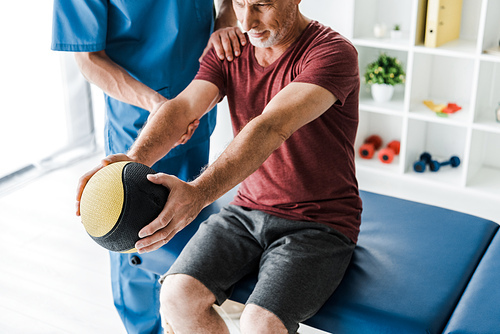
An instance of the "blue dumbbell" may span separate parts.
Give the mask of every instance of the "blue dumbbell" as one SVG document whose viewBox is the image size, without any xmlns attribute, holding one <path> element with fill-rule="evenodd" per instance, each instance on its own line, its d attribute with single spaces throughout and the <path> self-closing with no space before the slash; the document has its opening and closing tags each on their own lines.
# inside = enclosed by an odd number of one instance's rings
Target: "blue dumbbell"
<svg viewBox="0 0 500 334">
<path fill-rule="evenodd" d="M 414 163 L 413 168 L 415 172 L 422 173 L 425 171 L 426 167 L 427 164 L 431 163 L 432 159 L 430 154 L 426 152 L 425 152 L 420 155 L 420 160 Z"/>
<path fill-rule="evenodd" d="M 430 170 L 434 172 L 438 171 L 442 166 L 451 165 L 451 167 L 455 168 L 459 166 L 460 164 L 460 159 L 456 156 L 452 156 L 448 161 L 440 162 L 439 162 L 432 160 L 431 161 L 429 164 L 430 166 Z"/>
</svg>

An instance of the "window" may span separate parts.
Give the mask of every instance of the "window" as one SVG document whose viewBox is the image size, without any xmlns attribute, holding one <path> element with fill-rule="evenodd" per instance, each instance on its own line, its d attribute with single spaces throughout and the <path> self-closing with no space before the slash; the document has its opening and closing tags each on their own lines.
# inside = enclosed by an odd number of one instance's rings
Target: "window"
<svg viewBox="0 0 500 334">
<path fill-rule="evenodd" d="M 71 54 L 56 53 L 50 49 L 52 29 L 52 2 L 35 0 L 9 2 L 9 10 L 0 10 L 0 29 L 2 33 L 3 50 L 1 54 L 0 71 L 3 84 L 0 102 L 1 118 L 0 145 L 2 157 L 0 167 L 0 194 L 27 175 L 35 176 L 63 165 L 75 159 L 86 151 L 95 149 L 93 134 L 93 122 L 91 109 L 90 88 L 76 68 Z"/>
</svg>

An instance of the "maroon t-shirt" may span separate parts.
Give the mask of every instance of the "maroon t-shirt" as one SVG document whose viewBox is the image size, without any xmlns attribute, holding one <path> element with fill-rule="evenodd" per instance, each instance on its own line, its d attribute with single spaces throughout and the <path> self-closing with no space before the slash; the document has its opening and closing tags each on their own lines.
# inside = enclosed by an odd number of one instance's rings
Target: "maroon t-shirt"
<svg viewBox="0 0 500 334">
<path fill-rule="evenodd" d="M 354 165 L 354 143 L 358 122 L 359 78 L 357 52 L 351 43 L 330 28 L 313 20 L 298 39 L 272 64 L 266 67 L 259 66 L 254 55 L 254 47 L 250 43 L 243 47 L 241 55 L 232 62 L 221 61 L 213 50 L 204 58 L 196 78 L 214 83 L 220 90 L 221 98 L 227 96 L 235 136 L 252 119 L 260 115 L 265 107 L 278 92 L 291 82 L 311 83 L 329 90 L 338 100 L 334 105 L 317 119 L 303 126 L 284 142 L 263 164 L 259 169 L 242 182 L 233 203 L 247 208 L 256 209 L 281 217 L 293 220 L 315 221 L 329 225 L 356 242 L 359 231 L 361 207 Z"/>
</svg>

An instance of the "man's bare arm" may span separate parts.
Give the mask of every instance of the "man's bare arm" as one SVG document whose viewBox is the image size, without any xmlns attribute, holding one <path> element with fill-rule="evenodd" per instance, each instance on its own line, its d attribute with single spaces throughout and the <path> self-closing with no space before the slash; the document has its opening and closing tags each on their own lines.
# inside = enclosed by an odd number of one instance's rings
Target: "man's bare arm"
<svg viewBox="0 0 500 334">
<path fill-rule="evenodd" d="M 329 91 L 316 85 L 301 83 L 292 83 L 278 93 L 268 105 L 262 114 L 247 124 L 215 162 L 211 165 L 194 181 L 186 183 L 167 175 L 159 174 L 149 177 L 152 182 L 165 185 L 171 189 L 171 195 L 164 209 L 158 218 L 141 230 L 139 235 L 144 238 L 135 245 L 140 252 L 145 252 L 155 250 L 167 242 L 180 230 L 192 221 L 204 207 L 208 205 L 241 182 L 259 168 L 272 153 L 276 149 L 299 128 L 320 116 L 336 101 L 336 97 Z"/>
<path fill-rule="evenodd" d="M 200 118 L 211 109 L 215 106 L 219 99 L 219 90 L 215 85 L 209 82 L 200 80 L 194 80 L 188 87 L 175 98 L 164 103 L 150 119 L 133 145 L 127 155 L 134 160 L 150 166 L 167 154 L 174 145 L 179 137 L 183 134 L 188 125 L 195 120 Z"/>
<path fill-rule="evenodd" d="M 329 108 L 337 100 L 333 94 L 320 86 L 302 83 L 292 83 L 280 92 L 266 107 L 263 114 L 249 122 L 222 154 L 217 161 L 200 176 L 192 184 L 198 187 L 207 195 L 207 201 L 211 203 L 238 184 L 260 167 L 271 154 L 299 128 L 317 118 Z"/>
<path fill-rule="evenodd" d="M 151 166 L 158 160 L 169 152 L 188 125 L 193 124 L 193 120 L 200 118 L 214 106 L 219 101 L 219 89 L 214 85 L 205 81 L 194 80 L 184 91 L 175 98 L 164 103 L 155 114 L 151 116 L 148 122 L 127 155 L 123 154 L 111 155 L 102 160 L 101 164 L 83 175 L 79 180 L 76 193 L 76 214 L 80 216 L 80 202 L 83 191 L 90 178 L 98 171 L 102 168 L 112 163 L 120 161 L 136 161 Z"/>
</svg>

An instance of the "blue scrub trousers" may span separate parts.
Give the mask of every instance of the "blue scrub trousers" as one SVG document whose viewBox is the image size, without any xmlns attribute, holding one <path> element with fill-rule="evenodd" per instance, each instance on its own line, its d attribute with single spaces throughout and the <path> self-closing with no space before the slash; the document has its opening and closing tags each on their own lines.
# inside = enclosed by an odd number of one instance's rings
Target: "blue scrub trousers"
<svg viewBox="0 0 500 334">
<path fill-rule="evenodd" d="M 167 250 L 170 244 L 166 244 L 161 248 L 144 256 L 137 254 L 127 254 L 110 252 L 110 257 L 112 289 L 115 306 L 129 334 L 163 333 L 161 326 L 159 294 L 160 290 L 159 277 L 167 271 L 172 263 L 172 259 Z M 209 157 L 209 147 L 210 141 L 206 140 L 181 154 L 172 158 L 161 160 L 152 167 L 156 171 L 174 175 L 185 181 L 191 180 L 200 174 L 202 168 L 207 165 Z M 154 258 L 149 265 L 147 261 L 154 256 Z M 164 269 L 159 264 L 165 263 Z"/>
</svg>

